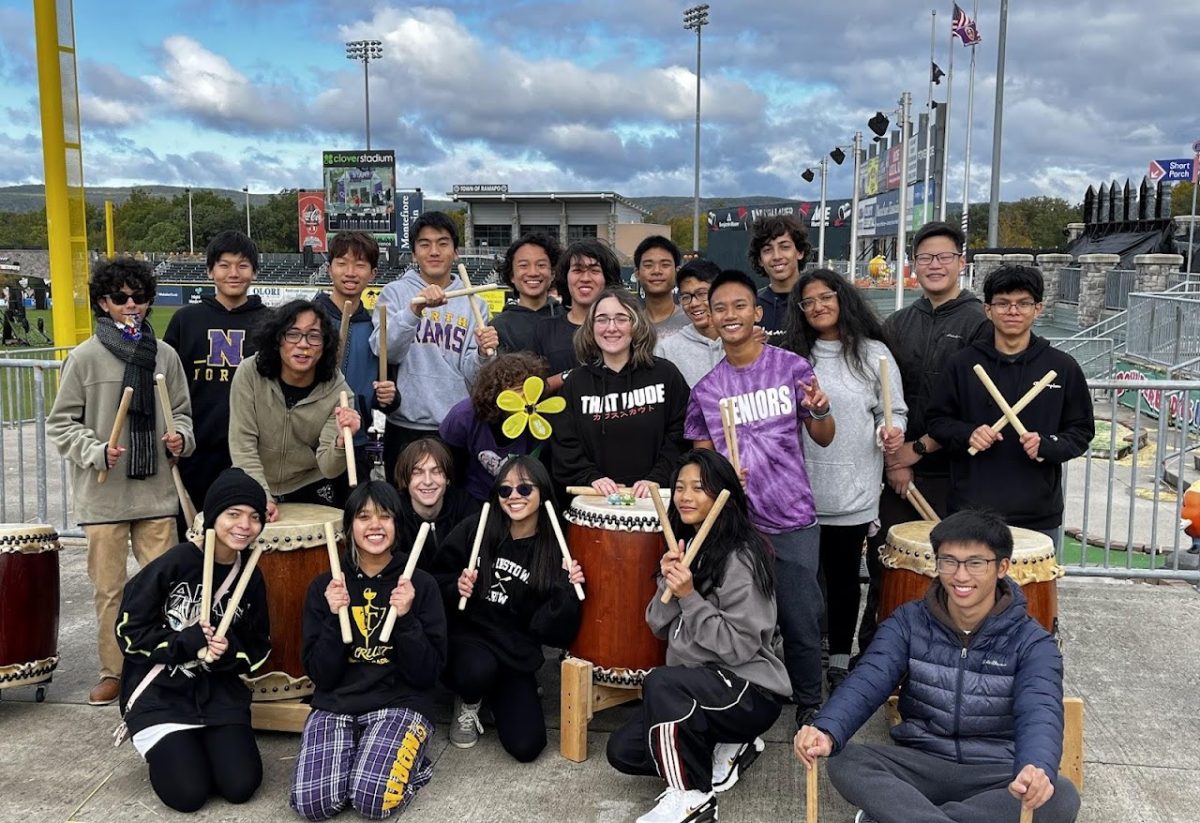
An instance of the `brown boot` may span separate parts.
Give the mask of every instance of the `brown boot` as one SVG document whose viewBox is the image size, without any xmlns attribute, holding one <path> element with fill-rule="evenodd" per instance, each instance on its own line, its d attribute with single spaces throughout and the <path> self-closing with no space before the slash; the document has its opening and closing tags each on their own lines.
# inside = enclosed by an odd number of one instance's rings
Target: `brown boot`
<svg viewBox="0 0 1200 823">
<path fill-rule="evenodd" d="M 89 694 L 88 701 L 89 705 L 98 706 L 103 706 L 112 704 L 118 699 L 120 687 L 119 682 L 116 678 L 105 677 L 100 679 L 96 685 L 92 688 Z"/>
</svg>

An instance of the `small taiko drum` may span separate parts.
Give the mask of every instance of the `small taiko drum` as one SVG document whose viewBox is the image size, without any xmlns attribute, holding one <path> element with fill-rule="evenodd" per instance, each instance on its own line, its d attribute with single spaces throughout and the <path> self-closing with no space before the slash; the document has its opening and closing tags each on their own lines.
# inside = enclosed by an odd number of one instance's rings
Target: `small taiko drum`
<svg viewBox="0 0 1200 823">
<path fill-rule="evenodd" d="M 936 566 L 929 535 L 935 523 L 926 521 L 914 521 L 896 525 L 890 529 L 880 557 L 884 570 L 878 618 L 881 622 L 903 603 L 923 597 L 932 579 L 936 577 Z M 1056 634 L 1058 618 L 1057 581 L 1066 571 L 1057 562 L 1053 541 L 1043 533 L 1011 526 L 1014 548 L 1009 574 L 1021 587 L 1027 601 L 1027 612 L 1052 634 Z"/>
<path fill-rule="evenodd" d="M 314 578 L 329 571 L 329 560 L 326 548 L 325 523 L 333 524 L 340 551 L 344 544 L 344 535 L 341 527 L 343 512 L 337 508 L 307 503 L 279 503 L 279 519 L 266 525 L 256 542 L 264 548 L 258 567 L 263 575 L 267 591 L 272 650 L 259 672 L 243 679 L 252 690 L 254 701 L 271 701 L 295 699 L 311 695 L 315 688 L 303 669 L 302 652 L 303 645 L 302 630 L 304 603 L 309 586 Z M 198 525 L 188 533 L 194 540 L 200 533 Z"/>
<path fill-rule="evenodd" d="M 60 613 L 59 538 L 55 530 L 48 525 L 0 524 L 0 689 L 47 683 L 59 663 L 58 644 Z M 39 685 L 35 696 L 39 703 L 45 698 L 45 685 Z"/>
<path fill-rule="evenodd" d="M 638 499 L 631 505 L 612 504 L 602 497 L 578 496 L 565 512 L 568 544 L 573 557 L 582 567 L 587 580 L 587 596 L 583 603 L 580 629 L 569 653 L 594 665 L 594 681 L 621 686 L 638 686 L 650 670 L 665 663 L 666 644 L 651 632 L 645 620 L 646 606 L 657 593 L 657 576 L 660 560 L 666 549 L 656 511 L 648 498 Z"/>
</svg>

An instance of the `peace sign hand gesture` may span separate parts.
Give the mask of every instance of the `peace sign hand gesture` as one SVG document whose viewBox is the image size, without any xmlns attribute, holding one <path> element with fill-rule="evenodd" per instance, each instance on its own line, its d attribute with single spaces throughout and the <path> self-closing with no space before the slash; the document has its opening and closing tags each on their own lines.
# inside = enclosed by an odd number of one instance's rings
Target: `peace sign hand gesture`
<svg viewBox="0 0 1200 823">
<path fill-rule="evenodd" d="M 825 415 L 829 410 L 829 400 L 825 392 L 820 388 L 817 376 L 814 373 L 811 383 L 800 381 L 796 384 L 802 393 L 800 405 L 804 408 L 818 415 Z"/>
</svg>

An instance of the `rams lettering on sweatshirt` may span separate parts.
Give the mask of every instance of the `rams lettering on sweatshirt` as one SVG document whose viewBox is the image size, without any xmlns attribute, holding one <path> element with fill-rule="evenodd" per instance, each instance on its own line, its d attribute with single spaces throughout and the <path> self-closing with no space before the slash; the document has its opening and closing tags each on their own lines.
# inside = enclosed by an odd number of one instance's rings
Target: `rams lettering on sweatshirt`
<svg viewBox="0 0 1200 823">
<path fill-rule="evenodd" d="M 436 345 L 460 354 L 466 345 L 468 324 L 468 317 L 447 311 L 426 310 L 418 321 L 414 341 L 418 343 Z"/>
</svg>

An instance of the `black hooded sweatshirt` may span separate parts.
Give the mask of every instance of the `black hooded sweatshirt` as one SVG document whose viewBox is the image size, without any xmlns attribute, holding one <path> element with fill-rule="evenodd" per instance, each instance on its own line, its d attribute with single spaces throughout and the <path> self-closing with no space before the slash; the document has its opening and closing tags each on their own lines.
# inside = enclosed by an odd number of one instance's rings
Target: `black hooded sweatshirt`
<svg viewBox="0 0 1200 823">
<path fill-rule="evenodd" d="M 542 319 L 558 317 L 565 314 L 565 310 L 556 300 L 550 299 L 542 308 L 535 311 L 515 302 L 508 303 L 502 311 L 491 319 L 491 324 L 497 331 L 502 352 L 534 351 L 535 328 Z"/>
<path fill-rule="evenodd" d="M 433 569 L 433 559 L 437 554 L 440 546 L 459 523 L 479 513 L 481 506 L 462 486 L 452 484 L 446 489 L 441 510 L 431 524 L 418 564 L 419 568 L 429 571 Z M 396 523 L 397 545 L 406 553 L 410 550 L 417 536 L 422 523 L 426 522 L 414 509 L 409 495 L 402 491 L 400 516 Z"/>
<path fill-rule="evenodd" d="M 635 367 L 631 361 L 618 373 L 602 365 L 590 364 L 573 370 L 563 386 L 562 395 L 568 403 L 564 412 L 549 417 L 552 428 L 552 471 L 555 481 L 563 486 L 588 485 L 605 476 L 624 486 L 646 478 L 665 486 L 678 459 L 687 448 L 684 425 L 690 390 L 676 365 L 656 356 L 651 367 Z"/>
<path fill-rule="evenodd" d="M 1062 464 L 1084 453 L 1094 435 L 1093 406 L 1083 371 L 1070 355 L 1052 348 L 1046 339 L 1031 335 L 1029 347 L 1013 357 L 999 353 L 991 341 L 977 342 L 955 355 L 939 381 L 928 414 L 930 435 L 943 445 L 951 463 L 948 508 L 952 512 L 971 507 L 987 507 L 1001 516 L 1009 525 L 1040 530 L 1056 528 L 1063 522 Z M 972 458 L 968 453 L 970 435 L 981 425 L 993 426 L 1002 415 L 999 408 L 972 369 L 980 363 L 1011 406 L 1050 370 L 1057 371 L 1057 378 L 1017 415 L 1027 430 L 1040 434 L 1040 463 L 1026 456 L 1017 434 L 1008 426 L 1002 432 L 1003 439 Z"/>
<path fill-rule="evenodd" d="M 395 553 L 382 572 L 372 577 L 344 558 L 344 572 L 350 603 L 352 643 L 342 643 L 338 614 L 331 612 L 324 593 L 332 578 L 329 572 L 315 578 L 307 591 L 303 620 L 303 667 L 316 687 L 310 704 L 315 708 L 339 714 L 358 715 L 385 708 L 409 708 L 429 718 L 433 717 L 432 691 L 444 666 L 447 654 L 447 625 L 438 588 L 431 576 L 418 568 L 413 574 L 414 600 L 408 613 L 397 618 L 389 643 L 380 642 L 379 635 L 388 612 L 390 598 L 408 559 L 408 550 Z"/>
</svg>

